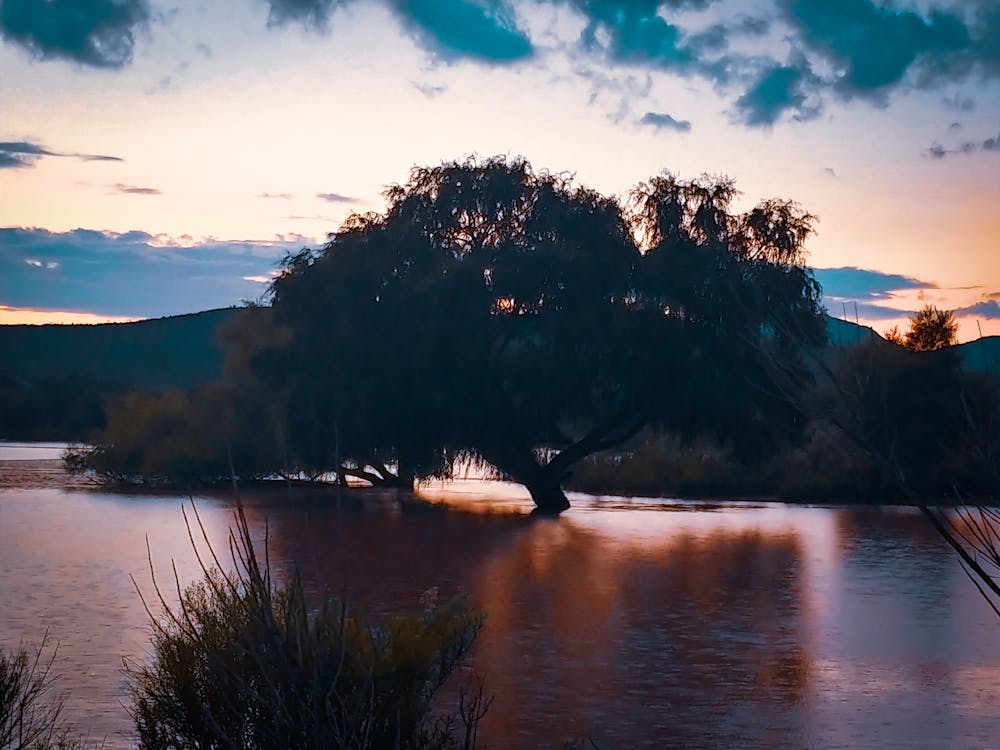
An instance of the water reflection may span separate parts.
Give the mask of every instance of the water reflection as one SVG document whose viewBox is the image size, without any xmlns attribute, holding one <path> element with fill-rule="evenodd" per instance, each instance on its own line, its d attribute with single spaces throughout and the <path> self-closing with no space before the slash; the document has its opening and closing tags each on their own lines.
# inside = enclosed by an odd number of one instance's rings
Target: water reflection
<svg viewBox="0 0 1000 750">
<path fill-rule="evenodd" d="M 642 747 L 984 747 L 1000 729 L 1000 627 L 923 519 L 913 513 L 770 505 L 665 503 L 574 497 L 575 508 L 559 520 L 533 519 L 517 489 L 477 483 L 423 491 L 465 511 L 398 503 L 393 496 L 289 496 L 282 491 L 245 494 L 248 516 L 258 540 L 269 531 L 272 564 L 283 574 L 299 570 L 312 597 L 336 595 L 380 613 L 416 605 L 422 591 L 437 585 L 442 598 L 465 591 L 488 616 L 473 659 L 497 698 L 483 729 L 491 747 L 558 747 L 566 738 L 589 735 L 604 749 Z M 0 481 L 0 643 L 34 640 L 45 625 L 62 644 L 60 663 L 79 715 L 98 734 L 128 731 L 121 706 L 120 658 L 145 654 L 145 617 L 127 576 L 145 578 L 147 533 L 157 569 L 167 572 L 173 556 L 183 581 L 197 575 L 176 497 L 135 497 L 49 488 L 18 489 Z M 223 549 L 232 501 L 225 495 L 198 500 L 209 538 Z"/>
</svg>

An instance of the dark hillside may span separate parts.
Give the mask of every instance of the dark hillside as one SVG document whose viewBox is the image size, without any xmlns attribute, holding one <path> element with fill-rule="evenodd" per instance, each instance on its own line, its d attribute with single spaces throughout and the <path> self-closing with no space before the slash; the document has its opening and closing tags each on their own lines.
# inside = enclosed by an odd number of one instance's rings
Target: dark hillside
<svg viewBox="0 0 1000 750">
<path fill-rule="evenodd" d="M 98 381 L 142 388 L 188 387 L 216 380 L 221 376 L 224 355 L 215 337 L 219 325 L 230 319 L 239 310 L 232 308 L 207 311 L 193 314 L 125 323 L 93 325 L 22 325 L 0 326 L 0 375 L 16 380 L 79 376 Z"/>
<path fill-rule="evenodd" d="M 956 347 L 961 355 L 964 366 L 968 371 L 981 372 L 1000 377 L 1000 336 L 988 336 L 980 339 L 962 344 Z"/>
<path fill-rule="evenodd" d="M 240 312 L 234 308 L 130 323 L 91 325 L 0 326 L 0 440 L 38 440 L 87 441 L 92 432 L 105 426 L 107 399 L 138 389 L 188 388 L 220 379 L 225 355 L 216 338 L 218 327 Z"/>
</svg>

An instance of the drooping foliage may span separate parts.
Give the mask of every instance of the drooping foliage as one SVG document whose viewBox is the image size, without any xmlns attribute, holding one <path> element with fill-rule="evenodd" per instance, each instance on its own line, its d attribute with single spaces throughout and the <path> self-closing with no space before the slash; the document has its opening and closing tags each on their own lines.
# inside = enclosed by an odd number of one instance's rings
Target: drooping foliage
<svg viewBox="0 0 1000 750">
<path fill-rule="evenodd" d="M 567 505 L 560 486 L 574 463 L 591 452 L 615 446 L 650 422 L 696 431 L 744 431 L 743 446 L 760 450 L 796 421 L 790 368 L 802 375 L 796 352 L 823 339 L 818 287 L 803 263 L 803 244 L 814 218 L 788 201 L 766 201 L 745 215 L 730 212 L 736 190 L 729 179 L 707 177 L 687 183 L 666 174 L 636 188 L 627 205 L 576 184 L 571 176 L 533 171 L 525 160 L 498 158 L 414 169 L 408 182 L 388 189 L 386 212 L 352 216 L 321 250 L 291 256 L 273 287 L 274 324 L 292 333 L 288 344 L 253 358 L 252 370 L 267 384 L 284 389 L 289 438 L 295 450 L 319 463 L 349 456 L 357 465 L 397 463 L 400 476 L 447 471 L 455 454 L 474 454 L 528 487 L 540 508 L 559 510 Z"/>
</svg>

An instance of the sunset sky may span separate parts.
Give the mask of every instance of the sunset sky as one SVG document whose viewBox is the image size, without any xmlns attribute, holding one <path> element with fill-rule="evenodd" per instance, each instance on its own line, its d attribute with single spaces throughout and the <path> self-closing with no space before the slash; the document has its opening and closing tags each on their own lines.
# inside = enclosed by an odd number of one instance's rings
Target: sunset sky
<svg viewBox="0 0 1000 750">
<path fill-rule="evenodd" d="M 808 248 L 829 310 L 884 330 L 927 302 L 958 310 L 962 340 L 1000 332 L 1000 3 L 996 0 L 185 0 L 0 0 L 0 322 L 80 321 L 158 316 L 229 305 L 260 296 L 277 260 L 287 251 L 318 244 L 352 211 L 380 210 L 384 186 L 406 179 L 410 166 L 475 155 L 524 155 L 536 168 L 575 172 L 580 183 L 617 195 L 665 169 L 688 178 L 705 172 L 729 174 L 743 192 L 741 209 L 769 196 L 793 198 L 821 219 Z"/>
</svg>

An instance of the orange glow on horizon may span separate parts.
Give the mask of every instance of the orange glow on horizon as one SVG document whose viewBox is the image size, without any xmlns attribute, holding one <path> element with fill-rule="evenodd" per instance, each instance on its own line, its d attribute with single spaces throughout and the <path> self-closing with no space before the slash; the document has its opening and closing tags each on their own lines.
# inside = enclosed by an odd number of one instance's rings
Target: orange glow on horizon
<svg viewBox="0 0 1000 750">
<path fill-rule="evenodd" d="M 92 325 L 96 324 L 132 322 L 142 318 L 123 316 L 109 316 L 86 312 L 76 311 L 44 310 L 28 308 L 16 308 L 8 306 L 0 305 L 0 325 L 37 325 L 60 324 L 75 324 Z"/>
</svg>

